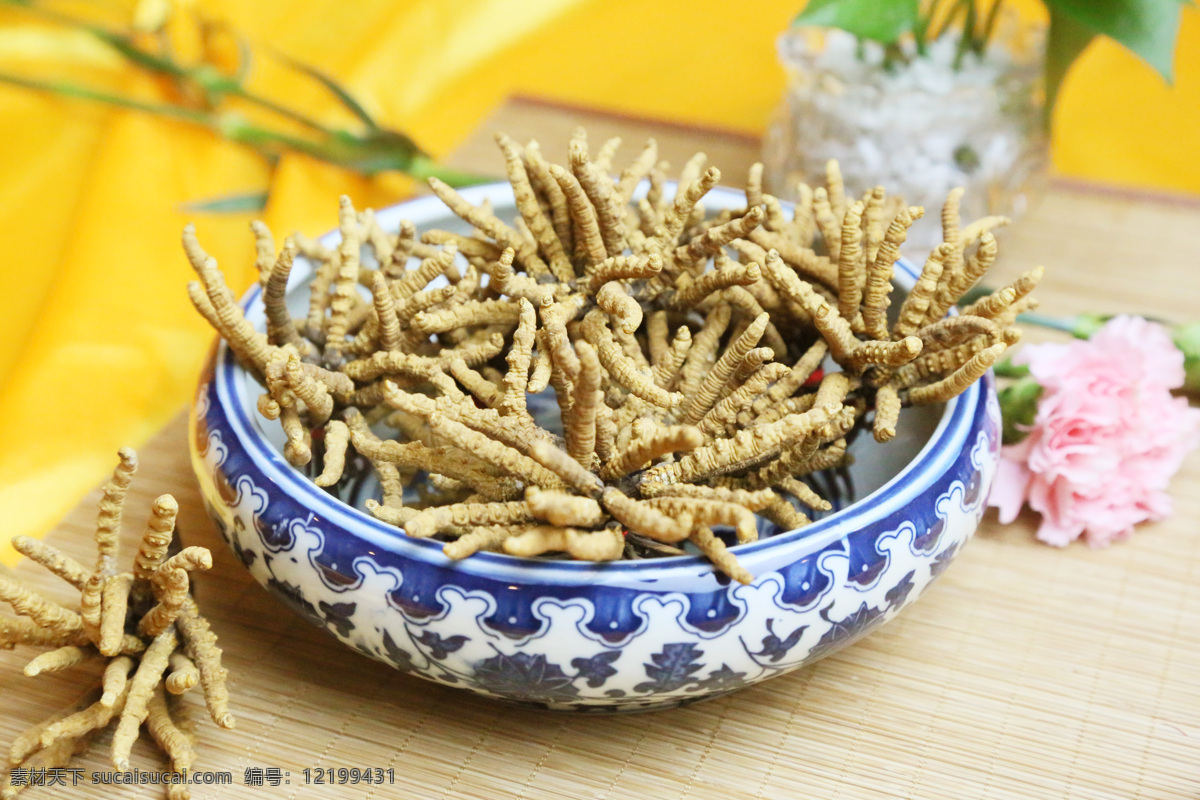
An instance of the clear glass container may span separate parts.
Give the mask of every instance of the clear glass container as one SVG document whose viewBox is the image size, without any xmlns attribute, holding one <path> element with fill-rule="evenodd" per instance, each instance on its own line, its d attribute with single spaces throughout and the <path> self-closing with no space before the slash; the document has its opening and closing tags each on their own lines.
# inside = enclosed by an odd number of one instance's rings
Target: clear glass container
<svg viewBox="0 0 1200 800">
<path fill-rule="evenodd" d="M 905 252 L 922 255 L 941 241 L 939 210 L 949 190 L 963 186 L 962 216 L 966 222 L 991 213 L 1015 218 L 1025 211 L 1043 185 L 1048 163 L 1048 141 L 1043 114 L 1044 37 L 1041 30 L 1006 23 L 982 56 L 969 53 L 956 64 L 957 31 L 930 43 L 925 54 L 918 56 L 911 42 L 902 47 L 903 58 L 886 60 L 883 48 L 838 30 L 795 28 L 778 39 L 779 56 L 789 76 L 786 92 L 764 141 L 764 179 L 770 192 L 784 199 L 794 199 L 799 181 L 822 186 L 827 160 L 837 158 L 848 192 L 861 193 L 879 184 L 928 212 L 911 230 Z"/>
</svg>

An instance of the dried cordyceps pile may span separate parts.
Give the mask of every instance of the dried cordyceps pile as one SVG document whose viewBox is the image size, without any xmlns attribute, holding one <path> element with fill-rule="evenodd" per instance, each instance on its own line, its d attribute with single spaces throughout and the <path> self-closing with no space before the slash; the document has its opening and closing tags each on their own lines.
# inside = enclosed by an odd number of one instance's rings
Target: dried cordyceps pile
<svg viewBox="0 0 1200 800">
<path fill-rule="evenodd" d="M 869 422 L 878 441 L 892 439 L 902 405 L 946 402 L 977 380 L 1019 335 L 1011 326 L 1041 274 L 1037 269 L 951 318 L 942 318 L 995 260 L 994 217 L 960 228 L 957 192 L 943 208 L 944 241 L 930 256 L 892 326 L 887 323 L 893 268 L 908 227 L 924 210 L 905 207 L 877 188 L 858 200 L 847 198 L 834 163 L 825 188 L 804 188 L 793 219 L 761 187 L 761 164 L 751 170 L 745 208 L 707 218 L 700 201 L 721 178 L 701 154 L 689 161 L 671 193 L 653 141 L 614 179 L 609 173 L 618 140 L 607 141 L 592 158 L 582 130 L 571 141 L 568 167 L 548 164 L 536 146 L 498 136 L 518 210 L 512 226 L 435 179 L 430 186 L 452 211 L 477 229 L 471 236 L 431 229 L 420 236 L 409 222 L 394 236 L 342 198 L 336 251 L 295 235 L 277 253 L 266 228 L 254 226 L 267 320 L 265 336 L 244 319 L 215 264 L 186 229 L 183 244 L 202 281 L 189 285 L 192 301 L 266 387 L 258 408 L 283 424 L 288 461 L 304 467 L 322 450 L 317 485 L 334 486 L 347 472 L 349 447 L 376 470 L 383 502 L 367 501 L 371 513 L 417 537 L 441 536 L 452 559 L 490 548 L 525 557 L 553 551 L 592 560 L 678 554 L 687 541 L 739 582 L 751 581 L 714 529 L 732 528 L 739 543 L 757 538 L 756 514 L 787 530 L 809 523 L 793 502 L 824 511 L 830 507 L 803 479 L 809 474 L 846 463 L 847 436 Z M 307 318 L 292 319 L 284 294 L 298 252 L 316 263 Z M 561 436 L 535 420 L 526 401 L 552 389 L 561 413 Z M 362 263 L 362 246 L 371 250 L 379 268 Z M 827 355 L 841 369 L 821 372 Z M 632 200 L 644 178 L 649 191 Z"/>
<path fill-rule="evenodd" d="M 225 676 L 215 635 L 190 594 L 190 572 L 211 568 L 211 553 L 203 547 L 186 547 L 171 556 L 178 504 L 169 494 L 156 498 L 131 570 L 118 572 L 118 544 L 125 496 L 137 466 L 135 451 L 124 447 L 119 453 L 120 461 L 103 492 L 96 529 L 97 562 L 90 570 L 50 545 L 24 536 L 11 541 L 16 549 L 80 591 L 79 611 L 69 609 L 0 576 L 0 595 L 21 617 L 0 619 L 0 648 L 10 649 L 19 643 L 53 648 L 30 661 L 23 671 L 29 676 L 63 670 L 100 658 L 106 660 L 100 684 L 84 695 L 79 708 L 49 718 L 20 735 L 9 748 L 9 770 L 0 797 L 13 798 L 29 782 L 16 779 L 18 772 L 61 768 L 116 718 L 110 759 L 117 770 L 129 770 L 129 756 L 143 723 L 170 760 L 172 772 L 181 773 L 181 782 L 167 786 L 170 800 L 185 800 L 190 796 L 182 777 L 194 763 L 193 736 L 177 698 L 199 683 L 212 719 L 222 728 L 233 728 Z"/>
</svg>

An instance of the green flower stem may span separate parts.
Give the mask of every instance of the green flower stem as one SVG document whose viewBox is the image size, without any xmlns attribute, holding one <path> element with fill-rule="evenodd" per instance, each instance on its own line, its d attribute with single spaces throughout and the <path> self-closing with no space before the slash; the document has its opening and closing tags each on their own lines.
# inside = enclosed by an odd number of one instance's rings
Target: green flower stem
<svg viewBox="0 0 1200 800">
<path fill-rule="evenodd" d="M 988 12 L 981 35 L 977 40 L 976 45 L 976 53 L 983 55 L 993 35 L 998 17 L 1003 4 L 1003 0 L 993 0 L 993 3 Z"/>
<path fill-rule="evenodd" d="M 117 107 L 141 111 L 213 128 L 216 118 L 210 113 L 171 104 L 152 103 L 138 100 L 97 90 L 74 83 L 53 81 L 41 81 L 7 73 L 0 73 L 0 83 L 77 99 L 87 100 Z"/>
<path fill-rule="evenodd" d="M 207 64 L 196 67 L 184 66 L 168 56 L 161 55 L 139 48 L 128 35 L 110 30 L 42 7 L 24 5 L 11 0 L 2 0 L 7 4 L 14 4 L 66 26 L 85 31 L 113 49 L 131 63 L 152 72 L 192 84 L 216 102 L 223 96 L 236 97 L 323 134 L 332 135 L 332 130 L 303 113 L 262 96 L 246 88 L 240 79 L 226 76 Z"/>
<path fill-rule="evenodd" d="M 191 84 L 201 89 L 215 104 L 224 96 L 236 97 L 315 131 L 328 135 L 334 133 L 331 129 L 306 115 L 247 89 L 240 80 L 225 75 L 208 65 L 191 68 L 181 65 L 169 57 L 160 56 L 138 48 L 125 36 L 87 25 L 78 25 L 93 34 L 114 49 L 132 63 L 150 70 Z"/>
<path fill-rule="evenodd" d="M 960 70 L 965 56 L 974 49 L 973 41 L 976 27 L 977 13 L 974 0 L 970 0 L 966 4 L 966 14 L 963 26 L 963 32 L 957 44 L 953 65 L 955 71 Z"/>
<path fill-rule="evenodd" d="M 115 50 L 129 61 L 151 71 L 177 78 L 186 78 L 188 70 L 170 58 L 157 55 L 136 46 L 127 35 L 117 33 L 64 16 L 61 21 L 76 28 L 86 31 Z"/>
<path fill-rule="evenodd" d="M 889 72 L 896 71 L 897 65 L 909 64 L 909 60 L 906 56 L 902 47 L 898 43 L 884 44 L 884 53 L 883 68 Z"/>
<path fill-rule="evenodd" d="M 284 151 L 298 152 L 365 176 L 397 170 L 422 181 L 435 176 L 456 187 L 486 182 L 489 178 L 440 166 L 407 135 L 379 126 L 351 94 L 331 78 L 313 68 L 290 59 L 284 61 L 320 83 L 363 123 L 364 129 L 359 132 L 330 127 L 301 112 L 245 87 L 242 75 L 228 76 L 209 64 L 183 65 L 170 56 L 141 48 L 130 34 L 109 29 L 41 6 L 17 0 L 0 0 L 0 5 L 17 6 L 40 17 L 89 34 L 117 52 L 133 67 L 173 80 L 179 87 L 198 91 L 204 99 L 201 108 L 182 104 L 148 102 L 70 82 L 42 81 L 0 72 L 0 82 L 27 89 L 139 111 L 201 126 L 228 140 L 251 147 L 273 164 Z M 307 137 L 253 123 L 239 113 L 217 109 L 226 98 L 237 98 L 316 133 L 316 137 Z M 215 207 L 240 208 L 252 201 L 239 197 L 234 201 L 218 198 Z"/>
<path fill-rule="evenodd" d="M 428 155 L 419 150 L 414 151 L 405 146 L 407 140 L 397 140 L 393 147 L 379 138 L 360 138 L 344 131 L 335 131 L 328 144 L 318 144 L 303 138 L 256 126 L 236 117 L 227 117 L 228 122 L 221 127 L 221 133 L 232 140 L 259 148 L 289 149 L 302 152 L 315 158 L 367 175 L 390 171 L 402 171 L 420 182 L 434 176 L 455 187 L 467 186 L 492 181 L 492 177 L 459 171 L 439 164 Z"/>
<path fill-rule="evenodd" d="M 333 135 L 333 130 L 299 111 L 292 109 L 260 95 L 246 88 L 239 83 L 232 86 L 226 93 L 258 106 L 266 110 L 293 121 L 312 130 L 328 135 Z"/>
<path fill-rule="evenodd" d="M 490 178 L 440 166 L 428 155 L 405 146 L 400 138 L 394 147 L 378 139 L 363 139 L 344 131 L 332 130 L 324 143 L 252 124 L 239 114 L 208 112 L 171 104 L 151 103 L 66 82 L 40 81 L 0 72 L 0 82 L 32 90 L 139 111 L 204 127 L 227 139 L 253 148 L 267 156 L 276 156 L 282 151 L 296 151 L 341 167 L 368 174 L 394 170 L 408 173 L 420 181 L 435 175 L 454 187 L 487 182 Z"/>
<path fill-rule="evenodd" d="M 923 56 L 927 54 L 928 36 L 929 31 L 938 10 L 943 0 L 931 0 L 923 13 L 921 13 L 915 26 L 913 32 L 918 55 Z"/>
<path fill-rule="evenodd" d="M 251 124 L 239 115 L 226 113 L 220 116 L 215 128 L 219 134 L 228 139 L 257 149 L 276 152 L 286 149 L 298 151 L 319 159 L 336 163 L 341 163 L 327 148 L 303 138 Z"/>
<path fill-rule="evenodd" d="M 454 188 L 490 182 L 497 178 L 459 171 L 452 168 L 441 165 L 425 154 L 418 154 L 412 160 L 407 171 L 414 179 L 424 181 L 431 177 L 436 177 Z"/>
<path fill-rule="evenodd" d="M 942 24 L 938 29 L 935 34 L 930 37 L 930 41 L 935 41 L 945 34 L 953 25 L 959 14 L 965 11 L 967 7 L 971 6 L 974 0 L 957 0 L 947 14 Z"/>
<path fill-rule="evenodd" d="M 1076 331 L 1079 325 L 1079 318 L 1065 318 L 1053 317 L 1026 311 L 1018 316 L 1018 321 L 1076 335 Z"/>
</svg>

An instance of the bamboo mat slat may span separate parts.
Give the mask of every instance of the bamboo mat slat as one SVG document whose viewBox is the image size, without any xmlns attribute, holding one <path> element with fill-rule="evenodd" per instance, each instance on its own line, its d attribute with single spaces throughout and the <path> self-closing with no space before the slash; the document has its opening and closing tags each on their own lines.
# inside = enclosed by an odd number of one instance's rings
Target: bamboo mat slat
<svg viewBox="0 0 1200 800">
<path fill-rule="evenodd" d="M 1191 456 L 1171 486 L 1176 515 L 1107 550 L 1055 549 L 1034 543 L 1032 517 L 1002 528 L 989 515 L 973 543 L 922 600 L 879 631 L 817 665 L 710 702 L 638 716 L 573 716 L 515 709 L 411 678 L 352 653 L 275 602 L 234 560 L 203 513 L 189 466 L 182 415 L 140 451 L 142 465 L 129 496 L 126 543 L 141 528 L 153 497 L 169 491 L 180 501 L 182 539 L 214 550 L 215 568 L 198 580 L 198 596 L 225 649 L 238 728 L 220 732 L 198 711 L 198 769 L 230 770 L 233 786 L 192 788 L 195 798 L 470 798 L 709 799 L 730 798 L 1080 799 L 1200 798 L 1200 457 Z M 1032 217 L 1004 236 L 997 282 L 1039 262 L 1050 270 L 1041 297 L 1045 311 L 1066 314 L 1087 310 L 1151 312 L 1172 319 L 1196 318 L 1200 302 L 1191 241 L 1200 226 L 1200 205 L 1056 184 Z M 521 139 L 537 137 L 550 158 L 562 157 L 571 128 L 584 122 L 595 139 L 620 133 L 630 149 L 652 134 L 674 165 L 703 148 L 735 185 L 756 156 L 757 145 L 742 138 L 526 102 L 511 102 L 458 149 L 456 166 L 496 170 L 491 133 L 500 128 Z M 19 670 L 37 651 L 23 648 L 0 655 L 0 744 L 75 699 L 72 683 L 88 671 L 26 679 Z M 305 786 L 302 769 L 340 766 L 394 768 L 394 786 Z M 89 558 L 98 491 L 91 494 L 47 539 L 77 557 Z M 160 798 L 161 787 L 79 787 L 30 788 L 28 798 Z M 23 562 L 15 571 L 27 582 L 64 601 L 75 602 L 65 585 Z M 246 767 L 280 767 L 291 781 L 277 787 L 243 785 Z M 87 772 L 107 770 L 105 738 L 77 763 Z M 153 748 L 139 743 L 133 764 L 148 771 L 166 768 Z"/>
</svg>

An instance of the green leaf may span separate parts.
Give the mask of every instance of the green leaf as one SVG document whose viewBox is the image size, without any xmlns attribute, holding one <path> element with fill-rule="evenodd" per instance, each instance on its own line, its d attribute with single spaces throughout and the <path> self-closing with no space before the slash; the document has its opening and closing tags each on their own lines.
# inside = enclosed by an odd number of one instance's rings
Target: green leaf
<svg viewBox="0 0 1200 800">
<path fill-rule="evenodd" d="M 842 29 L 860 38 L 873 40 L 886 45 L 896 43 L 902 35 L 913 31 L 917 25 L 919 17 L 919 0 L 810 0 L 804 10 L 794 18 L 793 25 L 830 27 Z"/>
<path fill-rule="evenodd" d="M 135 98 L 112 94 L 82 85 L 63 81 L 41 81 L 27 78 L 22 75 L 0 72 L 0 83 L 72 98 L 92 101 L 121 108 L 133 109 L 209 127 L 214 119 L 211 114 L 172 104 L 160 104 L 139 100 Z"/>
<path fill-rule="evenodd" d="M 1114 315 L 1108 314 L 1085 313 L 1076 316 L 1074 319 L 1074 325 L 1070 332 L 1075 338 L 1082 339 L 1088 339 L 1102 328 Z"/>
<path fill-rule="evenodd" d="M 1045 68 L 1045 116 L 1046 128 L 1050 129 L 1053 111 L 1063 81 L 1070 67 L 1095 36 L 1092 30 L 1055 9 L 1052 1 L 1048 3 L 1050 16 Z"/>
<path fill-rule="evenodd" d="M 994 287 L 981 283 L 975 285 L 964 293 L 957 303 L 958 308 L 964 308 L 991 294 L 995 291 Z"/>
<path fill-rule="evenodd" d="M 1007 356 L 993 365 L 993 371 L 998 377 L 1007 378 L 1023 378 L 1029 375 L 1030 371 L 1028 365 L 1016 365 L 1012 363 L 1011 356 Z"/>
<path fill-rule="evenodd" d="M 1184 391 L 1195 394 L 1200 393 L 1200 322 L 1176 326 L 1172 333 L 1173 342 L 1184 355 L 1185 381 L 1183 387 Z"/>
<path fill-rule="evenodd" d="M 1082 29 L 1111 38 L 1137 55 L 1158 72 L 1170 84 L 1173 79 L 1173 60 L 1183 3 L 1179 0 L 1046 0 L 1046 5 L 1050 9 L 1053 29 L 1056 16 L 1066 18 Z M 1073 31 L 1071 36 L 1062 40 L 1069 45 L 1077 44 L 1082 35 L 1082 31 Z"/>
<path fill-rule="evenodd" d="M 125 34 L 109 31 L 97 26 L 82 24 L 84 28 L 116 51 L 132 63 L 152 71 L 181 78 L 187 71 L 170 59 L 155 54 L 142 49 L 133 42 L 132 38 Z"/>
<path fill-rule="evenodd" d="M 452 187 L 457 188 L 502 180 L 496 177 L 464 172 L 448 167 L 440 165 L 426 154 L 421 153 L 414 156 L 407 172 L 415 179 L 422 181 L 426 180 L 430 177 L 437 177 Z"/>
<path fill-rule="evenodd" d="M 389 170 L 410 171 L 413 159 L 423 152 L 411 138 L 400 132 L 382 128 L 375 128 L 360 136 L 346 131 L 334 131 L 333 150 L 342 164 L 366 175 L 372 175 Z"/>
<path fill-rule="evenodd" d="M 183 207 L 185 211 L 195 213 L 243 213 L 260 211 L 265 209 L 269 195 L 264 191 L 232 194 L 214 198 L 186 203 Z"/>
<path fill-rule="evenodd" d="M 1003 425 L 1002 440 L 1004 444 L 1014 444 L 1027 437 L 1027 428 L 1035 421 L 1038 401 L 1044 389 L 1031 377 L 1024 377 L 999 393 Z"/>
<path fill-rule="evenodd" d="M 275 53 L 276 57 L 292 68 L 318 82 L 337 98 L 342 105 L 361 121 L 370 129 L 375 129 L 379 127 L 375 120 L 350 92 L 330 76 L 318 69 L 305 63 L 280 53 Z"/>
</svg>

